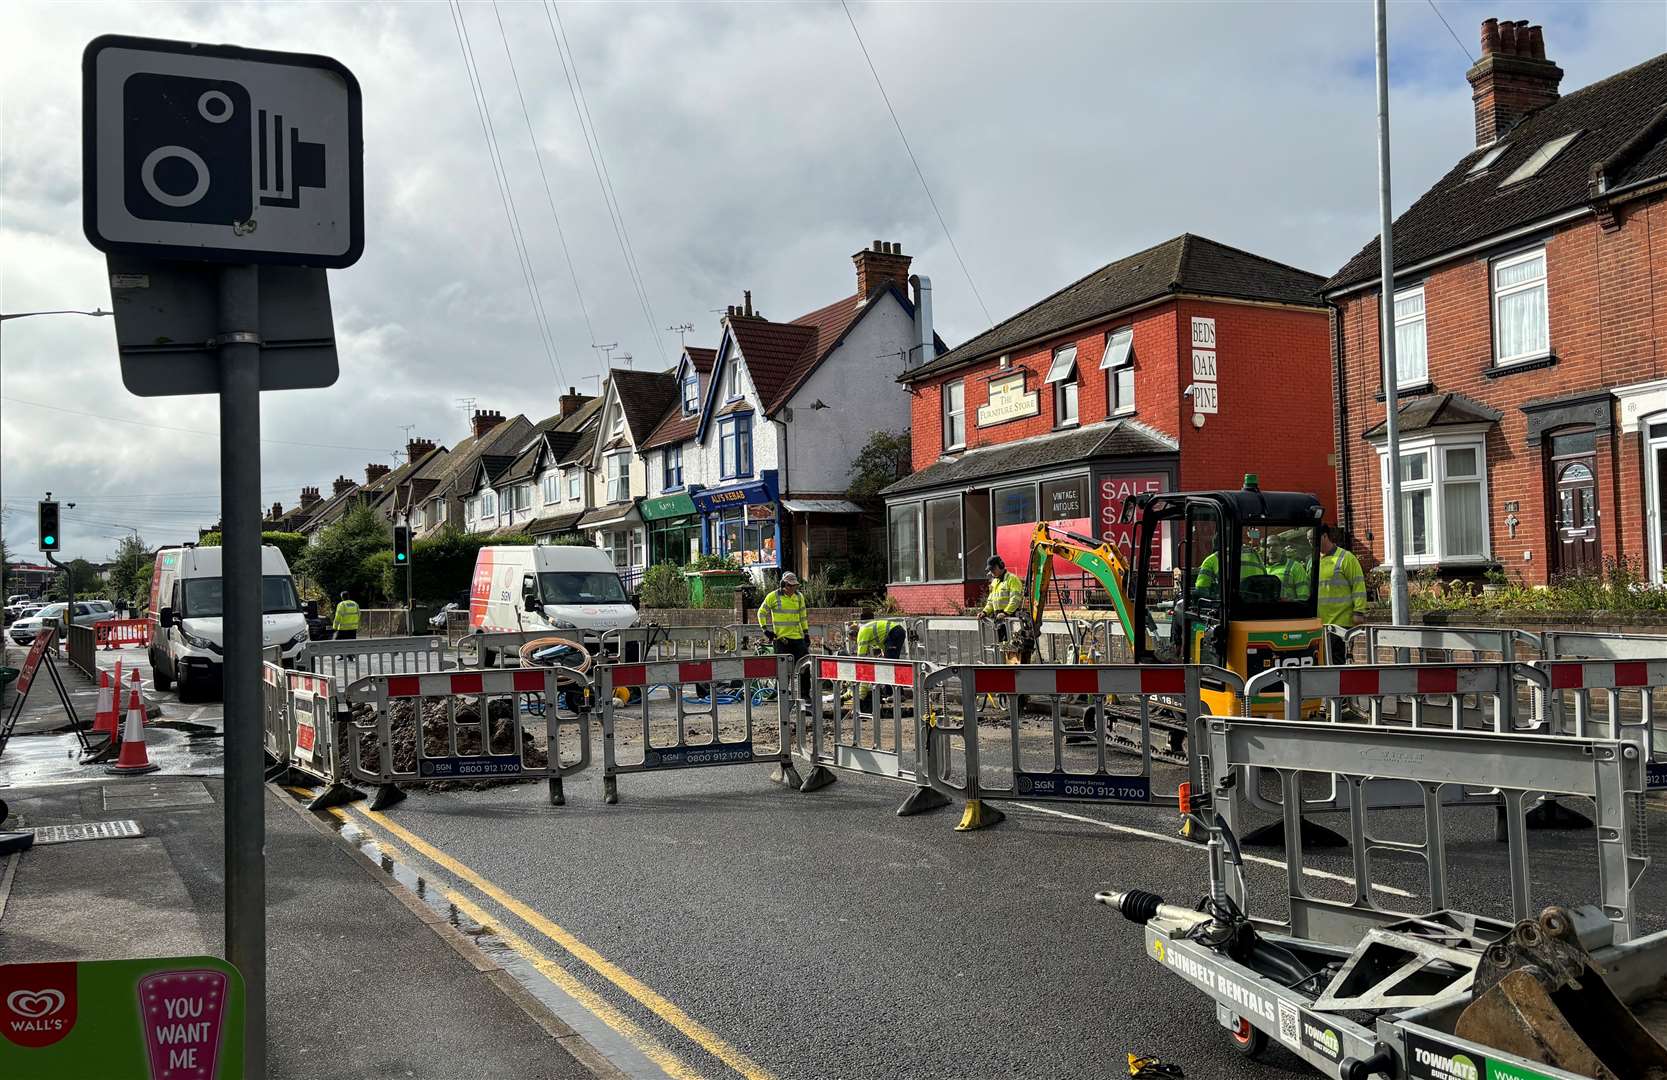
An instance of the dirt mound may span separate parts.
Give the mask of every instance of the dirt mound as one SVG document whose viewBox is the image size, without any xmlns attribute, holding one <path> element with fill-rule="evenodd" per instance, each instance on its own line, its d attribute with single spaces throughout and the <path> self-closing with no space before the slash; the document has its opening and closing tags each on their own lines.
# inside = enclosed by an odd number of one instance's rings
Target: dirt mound
<svg viewBox="0 0 1667 1080">
<path fill-rule="evenodd" d="M 411 698 L 394 700 L 390 709 L 390 732 L 393 749 L 393 766 L 396 772 L 416 773 L 419 759 L 416 750 L 418 708 L 420 703 L 423 755 L 430 758 L 450 757 L 454 753 L 447 740 L 447 698 Z M 488 698 L 488 748 L 482 749 L 479 697 L 456 698 L 456 756 L 507 755 L 516 753 L 513 713 L 517 703 L 506 697 Z M 481 790 L 493 786 L 529 782 L 522 778 L 491 778 L 475 780 L 434 782 L 424 785 L 433 790 Z M 548 760 L 545 750 L 536 744 L 530 732 L 522 730 L 520 756 L 527 768 L 543 768 Z M 353 705 L 352 715 L 355 722 L 372 725 L 376 718 L 374 706 L 366 704 Z M 360 765 L 372 771 L 378 767 L 375 751 L 367 744 Z"/>
</svg>

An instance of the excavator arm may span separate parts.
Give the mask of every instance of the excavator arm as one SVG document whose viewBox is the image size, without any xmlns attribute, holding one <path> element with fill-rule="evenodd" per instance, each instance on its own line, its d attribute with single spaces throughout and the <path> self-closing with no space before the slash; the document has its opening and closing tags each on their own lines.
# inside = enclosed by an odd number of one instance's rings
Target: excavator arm
<svg viewBox="0 0 1667 1080">
<path fill-rule="evenodd" d="M 1043 617 L 1055 559 L 1061 559 L 1081 569 L 1095 579 L 1106 591 L 1113 601 L 1122 630 L 1133 648 L 1138 646 L 1132 621 L 1132 608 L 1123 587 L 1127 577 L 1128 565 L 1112 543 L 1078 534 L 1040 522 L 1032 536 L 1024 602 L 1021 611 L 1025 626 L 1022 662 L 1029 662 Z"/>
</svg>

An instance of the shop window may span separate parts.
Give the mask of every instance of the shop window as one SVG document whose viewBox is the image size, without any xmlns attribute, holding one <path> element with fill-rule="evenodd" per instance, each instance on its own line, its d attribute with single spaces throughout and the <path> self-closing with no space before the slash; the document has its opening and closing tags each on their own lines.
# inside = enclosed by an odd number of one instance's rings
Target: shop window
<svg viewBox="0 0 1667 1080">
<path fill-rule="evenodd" d="M 965 388 L 963 380 L 946 384 L 943 388 L 943 429 L 944 447 L 945 451 L 960 449 L 965 446 L 966 433 L 965 420 Z"/>
<path fill-rule="evenodd" d="M 965 551 L 962 574 L 967 578 L 975 578 L 981 575 L 992 550 L 990 492 L 987 488 L 967 492 L 963 497 L 963 528 Z"/>
<path fill-rule="evenodd" d="M 917 583 L 922 581 L 921 550 L 921 532 L 923 508 L 917 503 L 890 506 L 888 513 L 888 539 L 890 580 L 895 583 Z"/>
<path fill-rule="evenodd" d="M 749 412 L 728 417 L 720 423 L 720 478 L 731 479 L 751 476 L 753 471 L 752 438 L 752 416 Z"/>
<path fill-rule="evenodd" d="M 1022 567 L 1027 563 L 1031 536 L 1037 521 L 1037 490 L 1034 482 L 994 489 L 991 493 L 995 554 L 1000 555 L 1010 568 Z M 981 566 L 974 569 L 981 574 L 983 570 Z"/>
<path fill-rule="evenodd" d="M 715 523 L 716 540 L 719 552 L 734 558 L 746 567 L 769 567 L 778 565 L 776 546 L 776 516 L 773 504 L 753 504 L 724 511 Z"/>
<path fill-rule="evenodd" d="M 1107 372 L 1106 380 L 1108 400 L 1107 404 L 1108 414 L 1115 415 L 1132 413 L 1135 409 L 1134 382 L 1133 330 L 1131 326 L 1108 333 L 1101 368 Z"/>
<path fill-rule="evenodd" d="M 926 572 L 929 581 L 963 581 L 962 558 L 962 529 L 960 497 L 952 496 L 928 501 L 925 505 Z"/>
<path fill-rule="evenodd" d="M 1073 343 L 1056 349 L 1046 380 L 1054 388 L 1055 426 L 1068 426 L 1078 421 L 1078 381 L 1076 360 L 1077 348 Z"/>
</svg>

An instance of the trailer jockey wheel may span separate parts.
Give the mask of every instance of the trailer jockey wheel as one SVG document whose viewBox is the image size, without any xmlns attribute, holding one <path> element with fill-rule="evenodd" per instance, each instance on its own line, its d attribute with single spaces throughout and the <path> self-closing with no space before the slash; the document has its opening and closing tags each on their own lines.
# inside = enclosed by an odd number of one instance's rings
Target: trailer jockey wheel
<svg viewBox="0 0 1667 1080">
<path fill-rule="evenodd" d="M 1236 1017 L 1235 1026 L 1229 1030 L 1232 1044 L 1237 1051 L 1247 1057 L 1254 1058 L 1260 1055 L 1266 1046 L 1267 1038 L 1265 1033 L 1251 1025 L 1249 1021 L 1242 1017 Z"/>
</svg>

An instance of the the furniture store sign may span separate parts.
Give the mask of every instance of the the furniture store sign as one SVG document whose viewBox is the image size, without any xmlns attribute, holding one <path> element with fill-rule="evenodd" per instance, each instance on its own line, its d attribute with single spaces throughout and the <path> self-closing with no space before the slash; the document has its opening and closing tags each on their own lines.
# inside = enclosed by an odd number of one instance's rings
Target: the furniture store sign
<svg viewBox="0 0 1667 1080">
<path fill-rule="evenodd" d="M 1017 419 L 1034 416 L 1039 413 L 1039 392 L 1026 390 L 1025 372 L 1020 371 L 993 379 L 988 383 L 988 403 L 978 408 L 977 420 L 980 427 L 986 427 Z"/>
</svg>

